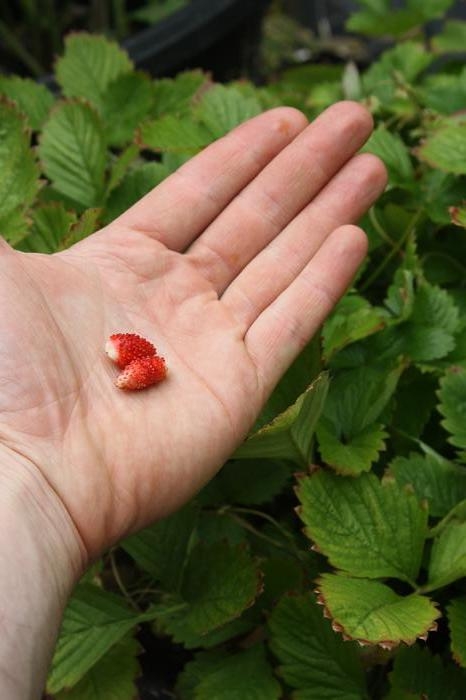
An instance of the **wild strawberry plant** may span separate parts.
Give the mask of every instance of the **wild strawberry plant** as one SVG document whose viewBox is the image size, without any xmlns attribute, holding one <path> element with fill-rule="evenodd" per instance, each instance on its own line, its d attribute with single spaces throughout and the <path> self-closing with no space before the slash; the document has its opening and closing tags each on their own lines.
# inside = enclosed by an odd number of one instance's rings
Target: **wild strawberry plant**
<svg viewBox="0 0 466 700">
<path fill-rule="evenodd" d="M 48 682 L 48 694 L 61 700 L 133 699 L 140 647 L 135 635 L 141 623 L 186 652 L 175 686 L 180 700 L 278 699 L 463 699 L 466 695 L 466 183 L 466 70 L 454 57 L 464 46 L 466 23 L 446 21 L 440 34 L 427 42 L 413 30 L 450 3 L 412 3 L 412 12 L 388 28 L 399 40 L 361 75 L 354 66 L 335 68 L 308 66 L 286 70 L 278 81 L 261 90 L 247 83 L 216 85 L 198 70 L 156 81 L 135 70 L 128 57 L 114 44 L 93 35 L 71 35 L 55 68 L 60 98 L 32 80 L 1 76 L 0 229 L 18 249 L 52 254 L 108 223 L 196 152 L 240 122 L 269 106 L 286 102 L 301 107 L 310 117 L 343 96 L 362 101 L 374 114 L 377 128 L 365 148 L 383 158 L 390 174 L 387 190 L 362 222 L 371 241 L 368 259 L 353 287 L 276 388 L 248 439 L 197 498 L 171 517 L 124 541 L 85 576 L 69 603 Z M 350 20 L 354 29 L 376 35 L 380 23 L 374 3 L 363 2 L 364 9 Z"/>
</svg>

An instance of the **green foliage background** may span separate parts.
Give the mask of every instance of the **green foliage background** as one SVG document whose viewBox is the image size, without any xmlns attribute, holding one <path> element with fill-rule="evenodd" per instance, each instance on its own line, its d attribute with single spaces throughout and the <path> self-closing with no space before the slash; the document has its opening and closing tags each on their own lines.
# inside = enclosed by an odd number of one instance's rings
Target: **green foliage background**
<svg viewBox="0 0 466 700">
<path fill-rule="evenodd" d="M 284 103 L 299 107 L 311 118 L 339 98 L 360 99 L 374 114 L 376 130 L 364 149 L 380 156 L 387 165 L 390 180 L 385 193 L 362 221 L 370 242 L 369 257 L 353 286 L 274 391 L 249 438 L 198 497 L 178 513 L 123 542 L 88 573 L 69 602 L 46 691 L 59 700 L 129 700 L 134 697 L 140 648 L 134 636 L 141 622 L 191 651 L 191 658 L 178 678 L 176 693 L 181 700 L 272 700 L 290 696 L 296 700 L 466 698 L 466 201 L 466 70 L 457 54 L 466 47 L 466 23 L 446 20 L 439 35 L 427 41 L 422 26 L 448 9 L 449 0 L 409 0 L 404 11 L 391 12 L 388 0 L 364 0 L 348 26 L 370 36 L 389 33 L 398 41 L 362 74 L 351 63 L 345 67 L 310 65 L 289 69 L 264 89 L 245 82 L 218 86 L 198 70 L 156 81 L 137 71 L 117 45 L 97 36 L 72 34 L 55 69 L 63 97 L 56 98 L 43 85 L 16 77 L 0 77 L 0 231 L 19 250 L 48 254 L 73 244 L 115 218 L 199 150 L 241 122 L 267 108 Z"/>
</svg>

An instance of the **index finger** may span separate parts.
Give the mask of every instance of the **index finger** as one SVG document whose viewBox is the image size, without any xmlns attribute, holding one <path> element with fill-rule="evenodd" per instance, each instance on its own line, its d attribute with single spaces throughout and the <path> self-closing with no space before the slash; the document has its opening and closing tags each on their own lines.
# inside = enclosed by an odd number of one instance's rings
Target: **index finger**
<svg viewBox="0 0 466 700">
<path fill-rule="evenodd" d="M 307 118 L 295 108 L 281 107 L 270 110 L 249 120 L 206 148 L 199 154 L 182 166 L 112 223 L 131 228 L 156 238 L 172 250 L 184 251 L 243 188 L 288 144 L 307 126 Z"/>
</svg>

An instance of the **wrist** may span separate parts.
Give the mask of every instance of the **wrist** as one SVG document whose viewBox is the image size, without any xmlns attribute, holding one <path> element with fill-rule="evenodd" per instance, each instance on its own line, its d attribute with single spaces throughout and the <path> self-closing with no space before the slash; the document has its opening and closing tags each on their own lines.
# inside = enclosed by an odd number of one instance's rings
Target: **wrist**
<svg viewBox="0 0 466 700">
<path fill-rule="evenodd" d="M 85 567 L 84 549 L 65 507 L 38 469 L 23 457 L 1 448 L 0 453 L 0 618 L 2 622 L 2 635 L 0 641 L 0 687 L 7 688 L 5 698 L 38 698 L 43 686 L 65 605 L 73 587 Z"/>
</svg>

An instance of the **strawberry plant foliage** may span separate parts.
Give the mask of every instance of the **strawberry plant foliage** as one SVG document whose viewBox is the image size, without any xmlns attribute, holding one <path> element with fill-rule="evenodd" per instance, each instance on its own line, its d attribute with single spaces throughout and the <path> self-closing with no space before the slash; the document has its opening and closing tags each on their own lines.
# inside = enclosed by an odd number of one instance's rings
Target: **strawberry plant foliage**
<svg viewBox="0 0 466 700">
<path fill-rule="evenodd" d="M 412 645 L 417 638 L 427 636 L 428 631 L 436 629 L 436 620 L 440 613 L 427 597 L 415 594 L 400 597 L 388 586 L 380 582 L 364 579 L 360 580 L 342 575 L 323 574 L 318 582 L 320 599 L 333 621 L 334 628 L 342 632 L 345 638 L 358 640 L 362 644 L 378 644 L 382 647 L 390 649 L 402 642 Z"/>
<path fill-rule="evenodd" d="M 340 636 L 335 634 L 329 621 L 323 617 L 321 608 L 317 603 L 313 595 L 308 592 L 297 596 L 284 596 L 274 610 L 269 621 L 271 649 L 279 661 L 278 673 L 291 687 L 296 689 L 294 696 L 300 700 L 306 700 L 315 697 L 332 699 L 359 700 L 368 698 L 361 656 L 357 645 L 353 643 L 345 643 Z"/>
<path fill-rule="evenodd" d="M 305 532 L 334 566 L 354 576 L 372 578 L 396 578 L 412 583 L 418 574 L 427 530 L 427 513 L 415 496 L 404 491 L 393 481 L 382 482 L 373 475 L 362 475 L 356 479 L 349 477 L 343 478 L 326 471 L 318 471 L 311 476 L 302 478 L 298 484 L 297 495 L 302 505 L 299 510 L 299 514 L 305 525 Z M 351 539 L 351 548 L 347 545 Z"/>
<path fill-rule="evenodd" d="M 457 663 L 464 668 L 466 668 L 466 598 L 465 596 L 453 599 L 448 607 L 448 618 L 451 640 L 452 653 Z"/>
<path fill-rule="evenodd" d="M 124 50 L 102 37 L 71 35 L 55 67 L 60 96 L 29 80 L 11 76 L 0 77 L 0 222 L 2 234 L 20 250 L 48 254 L 64 249 L 113 220 L 190 157 L 242 121 L 268 107 L 288 102 L 312 118 L 333 101 L 351 95 L 371 109 L 377 127 L 364 149 L 386 160 L 390 186 L 362 222 L 369 238 L 369 256 L 354 285 L 276 387 L 248 438 L 216 478 L 182 511 L 128 539 L 85 579 L 69 602 L 48 683 L 48 694 L 61 700 L 131 700 L 139 670 L 135 637 L 142 622 L 154 633 L 184 646 L 190 659 L 178 677 L 177 690 L 182 700 L 243 697 L 255 700 L 281 698 L 465 698 L 466 660 L 464 579 L 466 575 L 466 213 L 466 71 L 455 54 L 464 47 L 465 22 L 448 20 L 427 48 L 417 39 L 425 22 L 440 18 L 451 0 L 410 0 L 394 10 L 388 0 L 363 0 L 349 25 L 368 36 L 395 36 L 397 41 L 364 71 L 341 66 L 307 65 L 285 70 L 262 89 L 249 84 L 217 85 L 201 70 L 155 80 L 136 70 Z M 448 51 L 448 65 L 435 60 Z M 389 662 L 380 645 L 391 649 Z"/>
<path fill-rule="evenodd" d="M 58 700 L 101 700 L 105 698 L 113 700 L 126 700 L 135 696 L 136 690 L 135 679 L 138 674 L 138 662 L 136 657 L 140 650 L 137 642 L 131 635 L 124 638 L 112 647 L 71 690 L 65 690 L 55 695 Z"/>
</svg>

